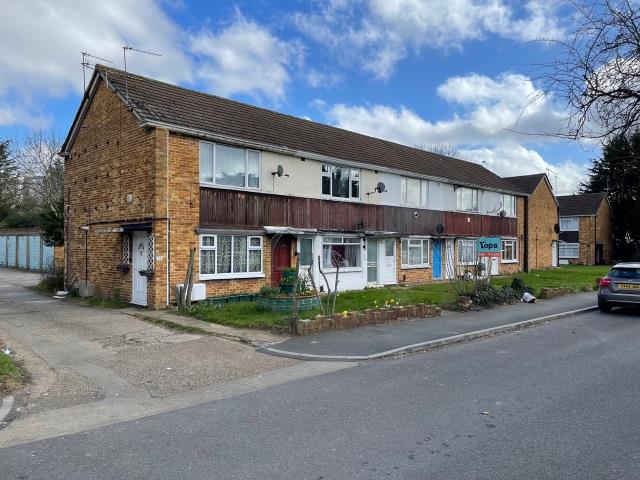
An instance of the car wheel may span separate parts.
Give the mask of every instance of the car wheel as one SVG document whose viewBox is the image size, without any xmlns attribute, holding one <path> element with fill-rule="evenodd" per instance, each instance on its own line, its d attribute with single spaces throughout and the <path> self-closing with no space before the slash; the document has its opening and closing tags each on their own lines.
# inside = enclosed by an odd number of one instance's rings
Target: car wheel
<svg viewBox="0 0 640 480">
<path fill-rule="evenodd" d="M 598 306 L 599 310 L 606 313 L 611 312 L 612 308 L 611 305 L 604 303 L 599 303 Z"/>
</svg>

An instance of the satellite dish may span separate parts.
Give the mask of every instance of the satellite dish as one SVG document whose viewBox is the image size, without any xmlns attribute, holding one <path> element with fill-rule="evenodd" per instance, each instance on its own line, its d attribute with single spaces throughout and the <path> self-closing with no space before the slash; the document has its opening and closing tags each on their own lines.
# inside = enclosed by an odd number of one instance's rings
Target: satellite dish
<svg viewBox="0 0 640 480">
<path fill-rule="evenodd" d="M 382 182 L 378 182 L 375 188 L 375 190 L 379 193 L 387 192 L 386 191 L 386 187 L 384 183 Z"/>
<path fill-rule="evenodd" d="M 445 229 L 444 225 L 442 224 L 437 224 L 436 228 L 436 232 L 439 234 L 440 234 L 444 233 Z"/>
<path fill-rule="evenodd" d="M 500 218 L 501 217 L 505 217 L 507 216 L 507 212 L 505 210 L 501 210 L 499 213 Z"/>
<path fill-rule="evenodd" d="M 284 169 L 282 165 L 278 165 L 277 167 L 276 174 L 279 176 L 277 177 L 282 177 L 282 176 L 284 173 Z"/>
</svg>

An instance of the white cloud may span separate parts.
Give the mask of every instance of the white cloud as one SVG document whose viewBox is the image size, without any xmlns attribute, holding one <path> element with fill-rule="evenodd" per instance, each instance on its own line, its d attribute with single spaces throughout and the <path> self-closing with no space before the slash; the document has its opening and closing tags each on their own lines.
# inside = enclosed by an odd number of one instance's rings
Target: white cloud
<svg viewBox="0 0 640 480">
<path fill-rule="evenodd" d="M 324 73 L 317 70 L 313 68 L 309 68 L 304 76 L 307 82 L 311 87 L 316 88 L 330 88 L 335 86 L 339 84 L 342 80 L 342 76 L 338 74 L 332 73 Z"/>
<path fill-rule="evenodd" d="M 437 89 L 438 94 L 459 109 L 448 119 L 433 122 L 426 120 L 413 111 L 403 106 L 395 108 L 387 105 L 358 106 L 337 104 L 325 109 L 326 119 L 340 127 L 410 145 L 426 145 L 449 144 L 457 146 L 464 158 L 480 163 L 484 161 L 486 166 L 501 176 L 506 176 L 544 172 L 548 167 L 559 173 L 558 187 L 559 193 L 573 192 L 584 174 L 587 166 L 568 161 L 551 164 L 528 144 L 546 144 L 558 142 L 557 138 L 546 136 L 528 136 L 517 132 L 537 134 L 553 131 L 561 126 L 564 118 L 564 112 L 556 108 L 549 98 L 540 96 L 530 79 L 521 75 L 505 74 L 495 79 L 475 74 L 464 77 L 455 77 L 448 80 Z"/>
<path fill-rule="evenodd" d="M 190 63 L 182 48 L 183 42 L 181 31 L 153 0 L 143 0 L 132 2 L 125 0 L 115 0 L 107 2 L 87 2 L 83 0 L 13 2 L 3 0 L 3 11 L 10 12 L 0 32 L 0 95 L 13 94 L 28 97 L 35 92 L 58 96 L 82 91 L 81 50 L 114 61 L 119 67 L 122 63 L 122 47 L 126 44 L 160 53 L 162 57 L 131 53 L 128 61 L 131 70 L 173 82 L 189 81 L 191 77 Z"/>
<path fill-rule="evenodd" d="M 359 65 L 379 78 L 386 79 L 392 74 L 396 64 L 412 51 L 419 52 L 425 49 L 445 51 L 461 49 L 466 42 L 481 39 L 491 34 L 517 40 L 548 39 L 561 38 L 563 31 L 557 16 L 557 2 L 542 0 L 529 0 L 523 9 L 516 10 L 512 3 L 498 0 L 359 0 L 352 2 L 329 2 L 313 13 L 297 13 L 292 16 L 293 23 L 301 31 L 314 40 L 336 51 L 345 62 Z"/>
<path fill-rule="evenodd" d="M 256 96 L 263 96 L 280 101 L 285 95 L 286 88 L 291 80 L 289 69 L 290 64 L 299 65 L 303 62 L 304 50 L 298 42 L 286 42 L 273 35 L 269 30 L 254 22 L 246 19 L 238 12 L 234 21 L 217 34 L 206 29 L 192 36 L 190 42 L 191 50 L 201 59 L 197 71 L 197 76 L 205 82 L 210 91 L 225 96 L 229 96 L 238 93 L 246 93 Z"/>
<path fill-rule="evenodd" d="M 47 128 L 52 124 L 52 119 L 50 115 L 44 115 L 36 110 L 22 104 L 13 104 L 13 105 L 0 101 L 0 126 L 9 126 L 18 124 L 26 126 L 30 128 Z"/>
</svg>

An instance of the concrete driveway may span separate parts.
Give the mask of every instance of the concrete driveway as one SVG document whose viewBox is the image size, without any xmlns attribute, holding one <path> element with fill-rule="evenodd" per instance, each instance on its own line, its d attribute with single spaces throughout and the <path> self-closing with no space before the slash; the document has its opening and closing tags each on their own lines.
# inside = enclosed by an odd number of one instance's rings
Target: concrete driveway
<svg viewBox="0 0 640 480">
<path fill-rule="evenodd" d="M 276 382 L 324 371 L 296 365 L 297 361 L 260 354 L 252 347 L 217 337 L 179 333 L 146 322 L 116 310 L 98 309 L 82 305 L 70 299 L 59 300 L 33 292 L 26 287 L 37 283 L 39 275 L 0 268 L 0 342 L 8 345 L 22 356 L 35 381 L 18 398 L 12 414 L 13 420 L 2 432 L 0 441 L 23 441 L 138 417 L 210 399 L 212 393 L 220 395 L 235 382 L 243 381 L 246 388 L 262 388 L 271 384 L 269 378 Z M 265 373 L 279 370 L 278 375 L 267 377 Z"/>
</svg>

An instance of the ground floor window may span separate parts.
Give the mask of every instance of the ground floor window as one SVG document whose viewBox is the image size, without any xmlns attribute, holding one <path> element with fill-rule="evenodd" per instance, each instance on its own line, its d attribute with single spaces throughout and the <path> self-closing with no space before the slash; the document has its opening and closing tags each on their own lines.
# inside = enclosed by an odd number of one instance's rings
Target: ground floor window
<svg viewBox="0 0 640 480">
<path fill-rule="evenodd" d="M 361 256 L 362 246 L 360 237 L 323 237 L 322 258 L 322 268 L 336 268 L 336 266 L 343 268 L 361 267 Z"/>
<path fill-rule="evenodd" d="M 559 246 L 559 256 L 565 258 L 579 258 L 579 243 L 561 243 Z"/>
<path fill-rule="evenodd" d="M 501 247 L 502 263 L 514 262 L 518 261 L 517 260 L 517 239 L 502 239 L 501 243 Z"/>
<path fill-rule="evenodd" d="M 200 278 L 230 278 L 246 276 L 251 276 L 262 273 L 262 237 L 258 236 L 214 235 L 200 235 Z"/>
<path fill-rule="evenodd" d="M 406 238 L 401 240 L 401 264 L 402 268 L 429 267 L 429 254 L 430 242 L 428 238 L 422 239 Z"/>
<path fill-rule="evenodd" d="M 475 240 L 469 239 L 462 239 L 458 241 L 458 263 L 465 265 L 473 265 L 476 261 Z"/>
</svg>

